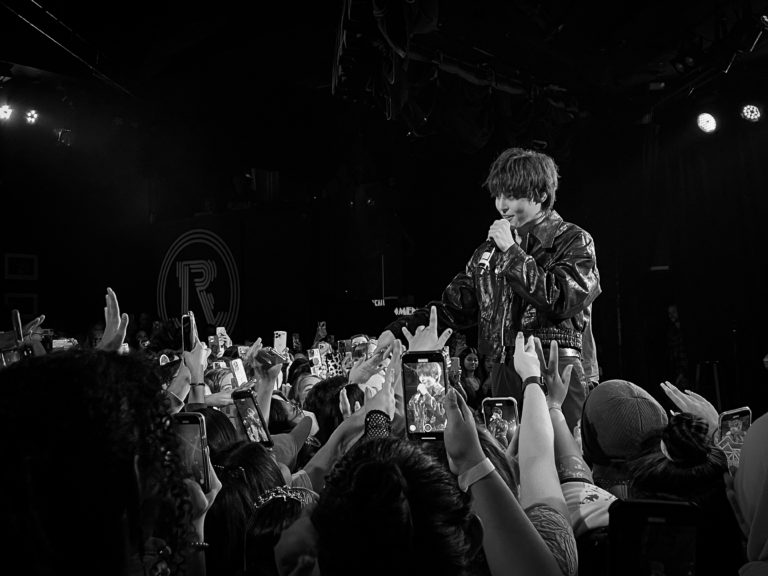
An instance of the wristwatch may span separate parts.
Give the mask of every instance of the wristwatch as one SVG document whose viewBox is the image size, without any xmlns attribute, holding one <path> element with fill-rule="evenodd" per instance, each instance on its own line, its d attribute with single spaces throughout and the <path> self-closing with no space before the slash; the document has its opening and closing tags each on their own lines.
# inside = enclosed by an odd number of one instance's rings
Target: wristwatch
<svg viewBox="0 0 768 576">
<path fill-rule="evenodd" d="M 548 389 L 546 384 L 544 380 L 541 376 L 528 376 L 523 382 L 523 392 L 527 386 L 532 384 L 536 384 L 540 386 L 545 396 L 549 395 L 548 394 Z"/>
</svg>

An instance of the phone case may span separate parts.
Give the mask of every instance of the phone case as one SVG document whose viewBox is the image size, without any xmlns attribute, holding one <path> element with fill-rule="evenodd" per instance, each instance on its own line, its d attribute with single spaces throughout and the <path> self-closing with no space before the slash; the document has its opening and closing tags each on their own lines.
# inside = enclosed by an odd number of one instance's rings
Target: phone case
<svg viewBox="0 0 768 576">
<path fill-rule="evenodd" d="M 204 416 L 196 412 L 182 412 L 173 415 L 176 431 L 180 441 L 179 448 L 183 465 L 200 485 L 205 494 L 210 490 L 210 483 L 208 459 L 206 426 Z"/>
<path fill-rule="evenodd" d="M 237 414 L 237 418 L 240 428 L 247 437 L 252 441 L 260 443 L 267 447 L 272 447 L 274 443 L 272 439 L 260 408 L 256 400 L 255 395 L 251 389 L 232 392 L 232 396 Z"/>
<path fill-rule="evenodd" d="M 447 419 L 443 404 L 448 385 L 447 363 L 442 351 L 437 352 L 410 352 L 403 354 L 401 359 L 405 408 L 406 430 L 408 439 L 422 441 L 442 441 Z"/>
</svg>

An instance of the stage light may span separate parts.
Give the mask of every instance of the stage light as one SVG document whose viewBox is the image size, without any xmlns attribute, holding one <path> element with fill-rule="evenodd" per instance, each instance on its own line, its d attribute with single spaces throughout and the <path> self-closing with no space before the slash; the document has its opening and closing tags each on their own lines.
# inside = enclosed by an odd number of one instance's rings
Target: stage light
<svg viewBox="0 0 768 576">
<path fill-rule="evenodd" d="M 741 113 L 741 117 L 747 121 L 756 122 L 761 119 L 761 111 L 759 107 L 753 104 L 747 104 L 742 107 Z"/>
<path fill-rule="evenodd" d="M 2 105 L 4 106 L 0 106 L 0 120 L 7 120 L 11 117 L 13 110 L 9 105 Z"/>
<path fill-rule="evenodd" d="M 25 118 L 27 123 L 30 124 L 35 124 L 39 116 L 38 112 L 34 110 L 29 110 L 26 114 Z"/>
<path fill-rule="evenodd" d="M 698 115 L 697 122 L 699 129 L 706 133 L 710 133 L 715 131 L 717 127 L 717 122 L 714 116 L 708 113 L 702 113 Z"/>
</svg>

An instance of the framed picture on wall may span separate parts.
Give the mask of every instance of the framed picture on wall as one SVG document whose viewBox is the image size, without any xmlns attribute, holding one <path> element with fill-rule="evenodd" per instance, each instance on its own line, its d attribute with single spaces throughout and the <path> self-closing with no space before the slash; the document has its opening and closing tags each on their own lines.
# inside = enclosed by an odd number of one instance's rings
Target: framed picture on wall
<svg viewBox="0 0 768 576">
<path fill-rule="evenodd" d="M 29 280 L 34 281 L 38 280 L 38 255 L 28 254 L 6 253 L 4 260 L 4 278 L 7 280 Z"/>
</svg>

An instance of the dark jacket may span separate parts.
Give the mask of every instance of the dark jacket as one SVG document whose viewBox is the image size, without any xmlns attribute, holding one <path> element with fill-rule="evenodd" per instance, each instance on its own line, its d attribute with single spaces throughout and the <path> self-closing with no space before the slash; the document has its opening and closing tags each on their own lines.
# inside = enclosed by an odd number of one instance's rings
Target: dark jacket
<svg viewBox="0 0 768 576">
<path fill-rule="evenodd" d="M 486 274 L 480 274 L 477 264 L 489 244 L 484 243 L 476 249 L 464 271 L 456 275 L 443 292 L 442 299 L 397 320 L 386 328 L 401 338 L 403 325 L 413 333 L 418 325 L 429 325 L 429 307 L 436 304 L 438 313 L 438 334 L 448 327 L 461 332 L 479 325 L 478 352 L 498 360 L 504 345 L 511 351 L 514 347 L 516 333 L 521 329 L 527 338 L 530 334 L 539 337 L 546 348 L 553 339 L 560 347 L 581 350 L 583 332 L 590 313 L 590 305 L 601 292 L 593 240 L 589 234 L 574 224 L 565 221 L 553 210 L 531 229 L 521 246 L 513 245 L 505 253 L 495 250 Z"/>
</svg>

